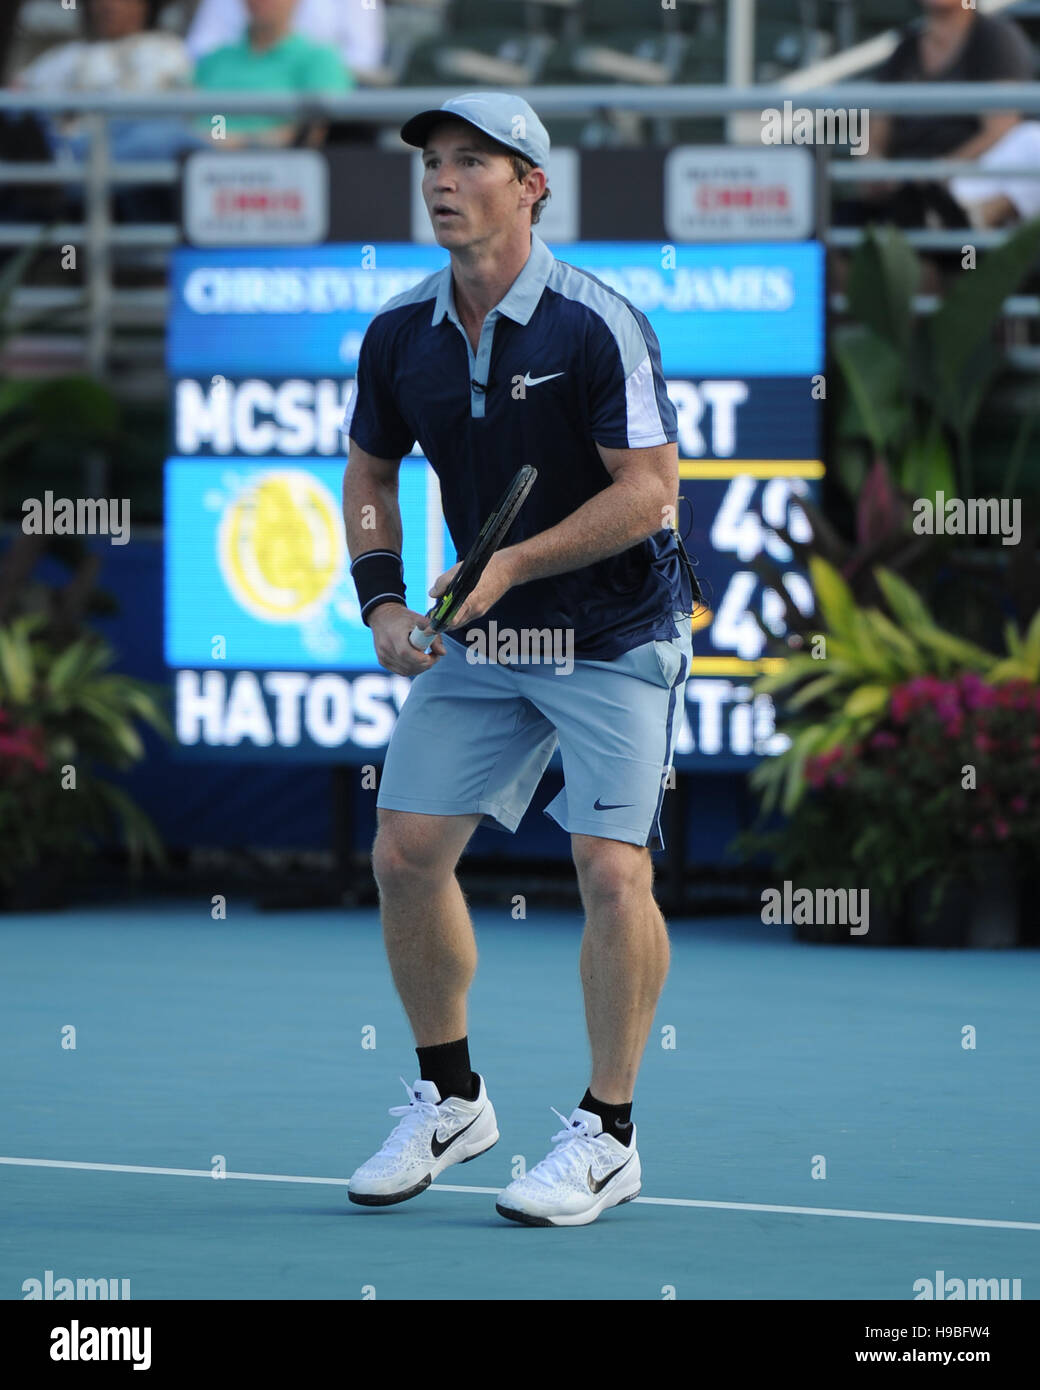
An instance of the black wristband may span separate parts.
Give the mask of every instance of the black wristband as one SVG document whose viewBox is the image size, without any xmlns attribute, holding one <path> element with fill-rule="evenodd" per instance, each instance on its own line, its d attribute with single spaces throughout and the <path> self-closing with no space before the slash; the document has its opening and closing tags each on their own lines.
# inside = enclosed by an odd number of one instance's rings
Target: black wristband
<svg viewBox="0 0 1040 1390">
<path fill-rule="evenodd" d="M 350 571 L 356 586 L 361 607 L 361 619 L 368 625 L 369 614 L 381 603 L 394 602 L 406 606 L 402 559 L 400 553 L 384 550 L 374 550 L 357 557 L 351 564 Z"/>
</svg>

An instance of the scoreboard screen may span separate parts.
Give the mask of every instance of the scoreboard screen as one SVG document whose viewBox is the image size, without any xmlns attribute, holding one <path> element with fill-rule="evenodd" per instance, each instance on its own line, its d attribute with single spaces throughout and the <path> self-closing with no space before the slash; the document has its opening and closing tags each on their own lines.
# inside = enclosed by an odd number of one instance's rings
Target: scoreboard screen
<svg viewBox="0 0 1040 1390">
<path fill-rule="evenodd" d="M 179 250 L 173 255 L 167 356 L 171 387 L 171 449 L 165 472 L 165 658 L 174 682 L 177 738 L 184 751 L 207 756 L 367 762 L 384 749 L 411 682 L 380 669 L 358 609 L 342 527 L 339 492 L 348 448 L 340 430 L 365 329 L 383 303 L 447 263 L 447 252 L 436 246 L 345 244 L 293 249 Z M 681 494 L 680 523 L 708 604 L 694 621 L 694 654 L 676 763 L 735 767 L 781 749 L 769 697 L 752 697 L 750 682 L 767 664 L 756 612 L 777 635 L 783 632 L 783 606 L 749 566 L 763 550 L 783 568 L 798 606 L 812 607 L 808 582 L 774 528 L 809 534 L 798 499 L 813 494 L 822 475 L 818 378 L 824 359 L 823 249 L 818 242 L 719 246 L 597 242 L 568 244 L 555 253 L 614 287 L 647 315 L 659 339 L 668 391 L 677 411 Z M 411 604 L 421 610 L 430 582 L 457 558 L 443 521 L 437 479 L 417 446 L 400 469 L 405 578 Z"/>
</svg>

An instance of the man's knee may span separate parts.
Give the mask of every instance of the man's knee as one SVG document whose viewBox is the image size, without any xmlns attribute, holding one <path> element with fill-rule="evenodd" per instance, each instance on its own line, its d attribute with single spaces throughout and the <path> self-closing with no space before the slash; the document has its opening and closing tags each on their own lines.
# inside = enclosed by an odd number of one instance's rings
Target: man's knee
<svg viewBox="0 0 1040 1390">
<path fill-rule="evenodd" d="M 389 827 L 384 825 L 379 828 L 373 848 L 373 872 L 380 889 L 384 891 L 396 885 L 436 877 L 442 856 L 438 856 L 431 844 L 419 837 L 405 833 L 399 826 Z"/>
<path fill-rule="evenodd" d="M 592 900 L 600 902 L 615 901 L 650 892 L 652 883 L 652 863 L 648 849 L 627 843 L 576 835 L 572 839 L 573 855 L 583 899 L 586 903 Z"/>
<path fill-rule="evenodd" d="M 417 885 L 432 884 L 450 877 L 465 845 L 465 826 L 446 824 L 444 819 L 400 813 L 381 816 L 373 850 L 373 874 L 382 893 L 399 886 L 413 887 Z M 464 820 L 453 816 L 452 822 Z"/>
</svg>

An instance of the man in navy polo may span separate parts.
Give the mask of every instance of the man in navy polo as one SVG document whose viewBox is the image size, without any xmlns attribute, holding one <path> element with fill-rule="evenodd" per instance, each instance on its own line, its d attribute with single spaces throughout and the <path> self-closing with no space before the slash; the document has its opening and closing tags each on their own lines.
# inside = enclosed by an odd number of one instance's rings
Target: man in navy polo
<svg viewBox="0 0 1040 1390">
<path fill-rule="evenodd" d="M 667 931 L 652 894 L 651 849 L 661 848 L 660 813 L 689 671 L 691 591 L 672 526 L 678 491 L 676 413 L 666 393 L 657 338 L 643 313 L 595 277 L 557 260 L 533 228 L 548 198 L 549 138 L 533 109 L 518 95 L 483 92 L 457 97 L 406 122 L 401 138 L 424 151 L 423 194 L 438 242 L 450 252 L 450 265 L 384 305 L 365 334 L 344 432 L 350 437 L 343 510 L 353 575 L 381 665 L 415 680 L 391 738 L 378 796 L 379 826 L 372 858 L 392 974 L 415 1035 L 420 1072 L 387 1142 L 350 1179 L 349 1198 L 364 1205 L 390 1205 L 419 1194 L 448 1166 L 478 1156 L 499 1139 L 483 1076 L 471 1071 L 465 1002 L 476 964 L 475 937 L 454 868 L 479 823 L 514 832 L 557 745 L 566 784 L 546 812 L 569 832 L 586 918 L 580 961 L 593 1066 L 587 1090 L 542 1161 L 500 1193 L 496 1209 L 507 1218 L 534 1225 L 581 1225 L 640 1192 L 641 1168 L 631 1111 L 635 1081 L 670 958 Z M 462 556 L 520 465 L 535 464 L 538 479 L 512 530 L 447 633 L 424 654 L 408 638 L 424 616 L 406 605 L 397 470 L 417 440 L 438 476 L 447 526 Z M 430 591 L 444 593 L 451 570 Z"/>
</svg>

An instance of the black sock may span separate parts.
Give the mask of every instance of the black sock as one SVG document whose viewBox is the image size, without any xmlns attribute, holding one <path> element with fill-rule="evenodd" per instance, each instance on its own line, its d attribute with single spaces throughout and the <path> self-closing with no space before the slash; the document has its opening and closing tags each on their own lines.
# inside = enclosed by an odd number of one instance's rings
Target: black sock
<svg viewBox="0 0 1040 1390">
<path fill-rule="evenodd" d="M 601 1118 L 604 1133 L 608 1134 L 618 1142 L 627 1146 L 631 1143 L 633 1131 L 631 1122 L 632 1102 L 619 1105 L 613 1105 L 597 1100 L 588 1088 L 579 1106 L 582 1110 L 596 1114 Z"/>
<path fill-rule="evenodd" d="M 424 1048 L 416 1048 L 421 1078 L 433 1082 L 437 1087 L 442 1100 L 452 1095 L 473 1102 L 479 1093 L 479 1079 L 471 1069 L 467 1036 L 456 1041 Z"/>
</svg>

